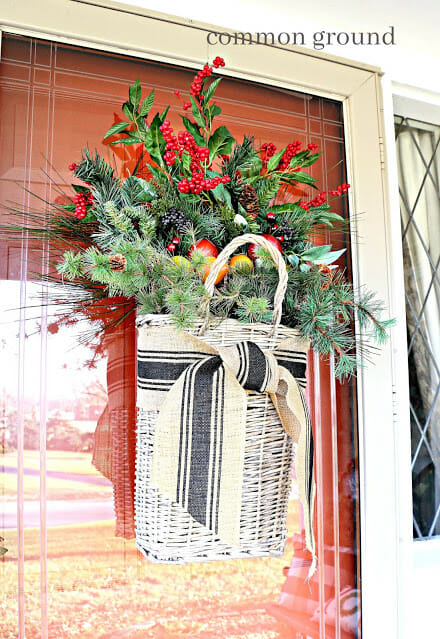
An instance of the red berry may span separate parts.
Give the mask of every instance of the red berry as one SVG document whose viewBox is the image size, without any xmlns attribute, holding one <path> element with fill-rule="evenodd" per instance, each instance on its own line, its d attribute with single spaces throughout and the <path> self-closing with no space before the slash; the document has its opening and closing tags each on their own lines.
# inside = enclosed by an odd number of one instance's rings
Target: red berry
<svg viewBox="0 0 440 639">
<path fill-rule="evenodd" d="M 174 243 L 170 243 L 167 248 L 169 250 L 167 251 L 174 252 L 176 248 L 176 247 Z"/>
<path fill-rule="evenodd" d="M 280 227 L 279 226 L 278 224 L 274 224 L 272 227 L 272 230 L 276 230 Z"/>
<path fill-rule="evenodd" d="M 272 212 L 268 212 L 266 215 L 266 219 L 269 220 L 275 220 L 275 214 Z"/>
<path fill-rule="evenodd" d="M 174 237 L 176 238 L 173 238 L 172 243 L 176 245 L 179 244 L 180 240 L 178 237 Z"/>
</svg>

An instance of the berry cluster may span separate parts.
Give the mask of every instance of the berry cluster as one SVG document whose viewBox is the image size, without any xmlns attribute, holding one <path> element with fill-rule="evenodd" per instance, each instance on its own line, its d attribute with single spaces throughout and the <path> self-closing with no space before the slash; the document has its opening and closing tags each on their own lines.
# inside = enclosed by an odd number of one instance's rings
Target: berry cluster
<svg viewBox="0 0 440 639">
<path fill-rule="evenodd" d="M 184 212 L 173 207 L 163 213 L 161 220 L 162 224 L 165 229 L 169 229 L 173 228 L 177 233 L 183 233 L 185 230 L 187 222 L 187 219 Z"/>
<path fill-rule="evenodd" d="M 163 124 L 159 128 L 166 142 L 164 159 L 168 167 L 174 164 L 178 156 L 182 158 L 183 151 L 187 151 L 191 158 L 191 163 L 190 167 L 191 171 L 196 171 L 201 169 L 201 162 L 207 163 L 209 156 L 209 150 L 207 147 L 199 146 L 195 143 L 194 137 L 187 131 L 179 132 L 177 136 L 173 135 L 173 129 L 171 128 L 169 120 L 165 120 Z"/>
<path fill-rule="evenodd" d="M 88 193 L 76 193 L 74 197 L 75 209 L 74 215 L 78 219 L 84 219 L 87 214 L 87 206 L 93 205 L 93 196 L 90 192 Z"/>
<path fill-rule="evenodd" d="M 327 199 L 326 194 L 330 193 L 335 196 L 340 196 L 346 193 L 350 187 L 350 184 L 344 183 L 337 187 L 337 189 L 329 191 L 323 191 L 312 200 L 309 202 L 300 202 L 299 205 L 302 209 L 308 210 L 312 207 L 317 207 L 325 204 Z"/>
<path fill-rule="evenodd" d="M 68 167 L 69 171 L 75 171 L 77 169 L 78 165 L 77 163 L 71 163 Z"/>
<path fill-rule="evenodd" d="M 344 183 L 342 183 L 342 184 L 338 186 L 336 190 L 334 190 L 330 191 L 331 194 L 335 196 L 341 196 L 341 195 L 346 193 L 350 187 L 350 184 Z"/>
<path fill-rule="evenodd" d="M 314 143 L 310 143 L 307 145 L 307 149 L 310 151 L 316 150 L 318 148 L 318 144 Z"/>
<path fill-rule="evenodd" d="M 217 57 L 213 60 L 213 66 L 216 68 L 223 67 L 225 66 L 225 62 L 223 58 L 219 56 L 215 56 Z"/>
<path fill-rule="evenodd" d="M 271 157 L 275 154 L 276 148 L 276 146 L 272 143 L 265 143 L 261 145 L 261 150 L 263 153 L 265 158 L 267 159 Z"/>
<path fill-rule="evenodd" d="M 203 191 L 208 191 L 216 188 L 220 183 L 224 184 L 230 182 L 230 176 L 215 176 L 211 178 L 205 178 L 203 173 L 194 172 L 189 180 L 187 178 L 183 178 L 178 184 L 179 191 L 183 193 L 190 193 L 199 194 Z"/>
<path fill-rule="evenodd" d="M 278 166 L 278 170 L 283 171 L 289 167 L 291 159 L 298 153 L 302 145 L 301 141 L 295 141 L 287 145 L 286 149 L 281 158 Z"/>
<path fill-rule="evenodd" d="M 200 102 L 205 97 L 201 95 L 201 92 L 204 80 L 209 77 L 210 77 L 213 71 L 213 67 L 206 63 L 203 68 L 194 76 L 192 83 L 190 87 L 190 93 L 194 98 L 198 98 Z"/>
</svg>

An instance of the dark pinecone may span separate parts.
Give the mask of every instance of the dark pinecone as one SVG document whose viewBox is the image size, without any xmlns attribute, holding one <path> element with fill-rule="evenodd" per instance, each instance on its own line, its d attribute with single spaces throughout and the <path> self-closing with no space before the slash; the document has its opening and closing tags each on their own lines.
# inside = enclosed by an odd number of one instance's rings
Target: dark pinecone
<svg viewBox="0 0 440 639">
<path fill-rule="evenodd" d="M 127 264 L 127 260 L 124 255 L 120 254 L 110 255 L 109 260 L 111 270 L 117 272 L 123 272 Z"/>
<path fill-rule="evenodd" d="M 305 247 L 305 243 L 299 240 L 297 233 L 295 228 L 283 222 L 273 233 L 274 236 L 278 238 L 283 237 L 283 247 L 286 248 L 295 245 L 296 250 L 301 250 Z"/>
<path fill-rule="evenodd" d="M 254 220 L 257 216 L 260 210 L 259 203 L 255 188 L 250 185 L 245 185 L 239 198 L 239 201 L 251 219 Z"/>
<path fill-rule="evenodd" d="M 187 219 L 184 212 L 173 207 L 163 213 L 161 220 L 163 227 L 168 230 L 169 229 L 174 228 L 177 233 L 182 233 L 185 231 L 187 224 Z"/>
</svg>

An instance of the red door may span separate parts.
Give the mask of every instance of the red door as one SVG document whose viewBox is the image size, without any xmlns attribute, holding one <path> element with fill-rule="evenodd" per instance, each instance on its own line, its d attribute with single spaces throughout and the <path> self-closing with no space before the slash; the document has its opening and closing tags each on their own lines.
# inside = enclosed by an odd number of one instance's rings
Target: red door
<svg viewBox="0 0 440 639">
<path fill-rule="evenodd" d="M 305 581 L 307 567 L 298 502 L 292 494 L 288 519 L 289 538 L 283 558 L 237 560 L 184 566 L 151 565 L 136 552 L 133 537 L 133 496 L 135 437 L 134 394 L 134 330 L 118 330 L 94 347 L 74 346 L 81 327 L 69 319 L 55 325 L 33 294 L 41 291 L 33 273 L 47 269 L 47 247 L 34 246 L 26 237 L 11 239 L 3 233 L 1 244 L 2 307 L 5 311 L 2 332 L 2 414 L 0 449 L 3 463 L 2 522 L 7 553 L 2 557 L 3 599 L 2 637 L 55 637 L 360 637 L 358 466 L 355 384 L 335 382 L 331 365 L 310 356 L 309 399 L 315 428 L 317 497 L 316 526 L 319 567 L 309 586 Z M 63 201 L 69 191 L 69 164 L 77 159 L 83 145 L 108 153 L 101 138 L 119 111 L 129 84 L 139 77 L 144 88 L 155 87 L 157 109 L 173 104 L 170 120 L 178 128 L 180 106 L 173 89 L 187 90 L 193 71 L 42 41 L 4 35 L 0 71 L 1 118 L 0 201 L 28 215 L 45 209 L 42 201 L 29 195 L 29 190 L 47 200 Z M 236 138 L 252 130 L 261 141 L 273 141 L 279 148 L 293 140 L 317 143 L 325 153 L 312 171 L 324 190 L 345 181 L 342 104 L 322 98 L 226 79 L 218 92 L 226 125 Z M 121 171 L 132 168 L 136 160 L 131 147 L 116 159 Z M 9 223 L 13 219 L 5 206 L 1 218 Z"/>
</svg>

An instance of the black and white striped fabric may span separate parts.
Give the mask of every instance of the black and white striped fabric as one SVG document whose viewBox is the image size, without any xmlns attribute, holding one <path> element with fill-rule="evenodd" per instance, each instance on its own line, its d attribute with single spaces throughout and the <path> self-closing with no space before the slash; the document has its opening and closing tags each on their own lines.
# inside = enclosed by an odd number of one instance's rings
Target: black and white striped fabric
<svg viewBox="0 0 440 639">
<path fill-rule="evenodd" d="M 155 435 L 151 481 L 161 493 L 179 504 L 198 522 L 212 531 L 230 545 L 240 545 L 240 519 L 246 424 L 247 391 L 269 393 L 286 431 L 298 444 L 297 460 L 301 459 L 297 474 L 301 498 L 303 502 L 310 550 L 314 551 L 314 545 L 311 518 L 314 494 L 313 469 L 313 446 L 310 420 L 302 389 L 305 384 L 306 352 L 295 350 L 296 340 L 286 340 L 271 353 L 264 353 L 254 342 L 244 342 L 216 349 L 197 338 L 170 328 L 148 330 L 148 339 L 139 343 L 138 358 L 138 405 L 147 410 L 160 410 Z"/>
</svg>

